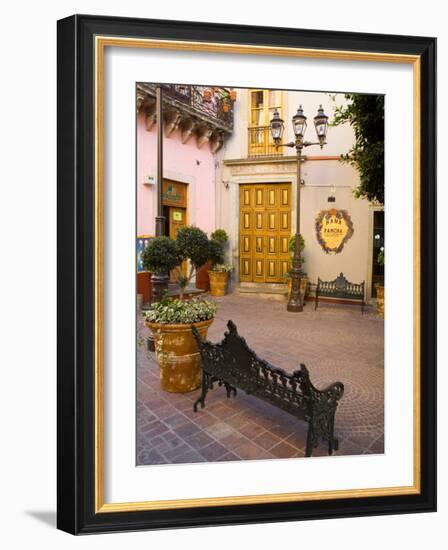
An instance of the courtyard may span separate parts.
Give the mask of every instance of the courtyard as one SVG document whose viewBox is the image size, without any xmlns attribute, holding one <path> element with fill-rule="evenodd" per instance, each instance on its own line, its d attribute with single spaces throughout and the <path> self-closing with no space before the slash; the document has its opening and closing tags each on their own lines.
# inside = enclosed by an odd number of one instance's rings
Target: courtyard
<svg viewBox="0 0 448 550">
<path fill-rule="evenodd" d="M 284 300 L 235 293 L 216 299 L 220 308 L 207 336 L 213 342 L 221 340 L 228 320 L 232 319 L 250 346 L 260 357 L 291 374 L 302 362 L 308 367 L 313 383 L 319 390 L 336 381 L 344 383 L 345 391 L 336 413 L 335 434 L 339 439 L 339 449 L 334 455 L 378 454 L 384 452 L 384 323 L 373 308 L 367 308 L 363 316 L 359 307 L 323 304 L 315 312 L 313 303 L 308 302 L 301 314 L 287 313 Z M 161 390 L 159 382 L 159 369 L 153 353 L 146 350 L 146 340 L 149 332 L 138 314 L 137 389 L 137 465 L 144 465 L 261 459 L 297 458 L 305 455 L 307 424 L 265 402 L 239 391 L 237 396 L 227 399 L 225 391 L 218 387 L 208 394 L 205 408 L 193 413 L 193 403 L 199 395 L 199 390 L 184 394 L 167 393 Z M 327 456 L 327 446 L 323 443 L 313 451 L 313 457 Z"/>
</svg>

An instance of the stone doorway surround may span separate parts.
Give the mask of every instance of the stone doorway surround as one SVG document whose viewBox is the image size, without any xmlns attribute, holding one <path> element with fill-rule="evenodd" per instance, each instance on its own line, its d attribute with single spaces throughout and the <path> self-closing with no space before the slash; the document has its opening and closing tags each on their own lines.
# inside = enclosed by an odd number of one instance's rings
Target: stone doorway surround
<svg viewBox="0 0 448 550">
<path fill-rule="evenodd" d="M 293 157 L 279 157 L 267 159 L 258 158 L 254 159 L 246 159 L 228 160 L 224 161 L 224 165 L 230 169 L 230 178 L 228 182 L 228 204 L 230 204 L 231 212 L 229 217 L 233 220 L 231 227 L 229 227 L 230 238 L 232 245 L 232 258 L 235 269 L 234 282 L 239 286 L 241 282 L 239 260 L 240 256 L 239 229 L 240 195 L 240 186 L 250 184 L 291 184 L 291 233 L 295 233 L 295 215 L 296 193 L 296 156 Z"/>
</svg>

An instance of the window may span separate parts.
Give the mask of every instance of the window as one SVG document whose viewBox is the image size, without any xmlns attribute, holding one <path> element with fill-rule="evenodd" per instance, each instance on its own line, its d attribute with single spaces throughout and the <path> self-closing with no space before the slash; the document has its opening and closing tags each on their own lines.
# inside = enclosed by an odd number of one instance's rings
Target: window
<svg viewBox="0 0 448 550">
<path fill-rule="evenodd" d="M 249 152 L 249 157 L 281 155 L 281 151 L 277 150 L 274 145 L 269 129 L 269 123 L 277 109 L 282 117 L 282 92 L 275 90 L 249 90 L 249 121 L 248 136 Z"/>
</svg>

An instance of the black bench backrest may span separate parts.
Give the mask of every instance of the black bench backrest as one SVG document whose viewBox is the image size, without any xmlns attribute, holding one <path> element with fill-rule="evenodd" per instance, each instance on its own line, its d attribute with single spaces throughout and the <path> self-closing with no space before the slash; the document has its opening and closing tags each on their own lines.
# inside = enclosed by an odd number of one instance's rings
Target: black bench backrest
<svg viewBox="0 0 448 550">
<path fill-rule="evenodd" d="M 245 340 L 238 333 L 234 323 L 230 320 L 227 325 L 228 329 L 221 343 L 215 344 L 202 339 L 196 329 L 192 327 L 201 355 L 203 369 L 210 375 L 242 389 L 248 393 L 264 399 L 290 412 L 292 408 L 305 411 L 311 390 L 308 371 L 304 365 L 291 375 L 261 359 L 250 349 Z"/>
<path fill-rule="evenodd" d="M 324 281 L 318 278 L 317 290 L 315 291 L 322 296 L 331 296 L 350 299 L 364 299 L 364 292 L 365 282 L 359 283 L 360 284 L 349 282 L 341 272 L 340 275 L 335 279 L 331 281 Z"/>
</svg>

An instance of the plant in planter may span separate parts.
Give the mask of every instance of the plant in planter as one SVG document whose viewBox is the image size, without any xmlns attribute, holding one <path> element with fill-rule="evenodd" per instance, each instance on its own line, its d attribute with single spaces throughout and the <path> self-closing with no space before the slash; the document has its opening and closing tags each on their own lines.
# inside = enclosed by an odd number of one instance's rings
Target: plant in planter
<svg viewBox="0 0 448 550">
<path fill-rule="evenodd" d="M 209 272 L 210 282 L 210 292 L 212 296 L 224 296 L 227 291 L 227 286 L 229 277 L 235 268 L 229 264 L 215 263 Z"/>
<path fill-rule="evenodd" d="M 153 289 L 153 301 L 161 300 L 168 289 L 168 276 L 169 272 L 178 266 L 181 261 L 175 242 L 167 237 L 161 236 L 151 240 L 143 251 L 141 256 L 144 269 L 152 272 L 151 282 Z"/>
<path fill-rule="evenodd" d="M 217 305 L 210 300 L 198 299 L 186 300 L 166 298 L 158 302 L 153 303 L 145 315 L 145 321 L 153 335 L 157 360 L 160 368 L 160 380 L 162 389 L 169 392 L 188 392 L 197 389 L 201 383 L 201 368 L 200 357 L 196 342 L 190 329 L 194 325 L 204 339 L 209 327 L 212 323 L 217 310 Z"/>
<path fill-rule="evenodd" d="M 202 289 L 210 292 L 210 280 L 209 273 L 215 263 L 220 263 L 224 262 L 224 247 L 228 239 L 227 233 L 222 229 L 216 229 L 211 235 L 211 239 L 209 242 L 209 257 L 206 263 L 196 270 L 196 288 Z"/>
<path fill-rule="evenodd" d="M 210 249 L 210 258 L 212 265 L 211 269 L 209 270 L 210 286 L 210 292 L 212 296 L 223 296 L 226 294 L 229 276 L 233 270 L 232 266 L 224 263 L 225 259 L 225 250 L 228 240 L 228 236 L 225 230 L 221 229 L 217 229 L 211 234 Z"/>
<path fill-rule="evenodd" d="M 198 228 L 193 226 L 186 226 L 179 229 L 176 238 L 175 244 L 179 258 L 183 261 L 188 259 L 190 262 L 190 267 L 187 275 L 183 275 L 180 265 L 176 266 L 177 276 L 177 281 L 181 290 L 181 298 L 183 298 L 184 291 L 201 266 L 205 264 L 209 258 L 209 240 L 205 232 Z"/>
<path fill-rule="evenodd" d="M 211 233 L 211 239 L 220 243 L 224 246 L 222 247 L 225 248 L 228 242 L 229 238 L 227 232 L 223 229 L 217 229 Z"/>
<path fill-rule="evenodd" d="M 377 284 L 376 287 L 377 309 L 378 312 L 381 317 L 384 318 L 384 311 L 385 301 L 384 286 Z M 384 267 L 384 247 L 381 247 L 377 257 L 377 263 Z"/>
<path fill-rule="evenodd" d="M 287 278 L 288 288 L 288 296 L 291 292 L 292 284 L 291 271 L 296 241 L 296 236 L 295 234 L 290 237 L 288 245 L 288 250 L 290 254 L 290 266 L 288 272 L 284 274 L 284 277 Z M 300 282 L 300 295 L 302 303 L 303 303 L 308 285 L 309 280 L 306 273 L 302 270 Z M 300 235 L 301 266 L 304 267 L 305 259 L 302 253 L 305 247 L 305 241 L 302 235 Z"/>
<path fill-rule="evenodd" d="M 228 92 L 224 91 L 219 95 L 219 99 L 221 103 L 222 110 L 226 113 L 230 111 L 231 105 L 231 96 Z"/>
</svg>

